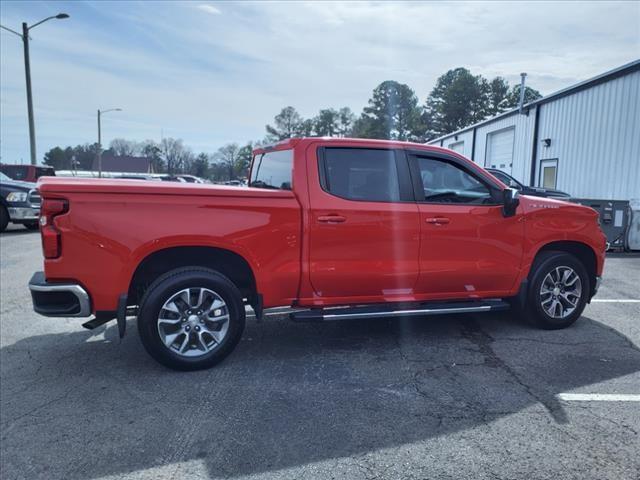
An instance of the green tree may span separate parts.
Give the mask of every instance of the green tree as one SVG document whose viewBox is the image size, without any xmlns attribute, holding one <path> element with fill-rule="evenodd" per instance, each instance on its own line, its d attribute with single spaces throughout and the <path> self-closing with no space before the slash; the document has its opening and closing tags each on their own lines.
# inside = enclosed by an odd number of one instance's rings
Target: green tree
<svg viewBox="0 0 640 480">
<path fill-rule="evenodd" d="M 73 150 L 73 163 L 72 168 L 79 170 L 92 170 L 93 168 L 94 159 L 96 158 L 98 145 L 96 143 L 92 144 L 77 145 Z"/>
<path fill-rule="evenodd" d="M 303 125 L 303 119 L 293 106 L 284 107 L 279 114 L 274 117 L 274 125 L 266 125 L 267 137 L 268 141 L 277 141 L 293 137 L 299 136 Z"/>
<path fill-rule="evenodd" d="M 515 108 L 519 106 L 521 86 L 519 85 L 514 85 L 509 91 L 505 98 L 504 103 L 505 110 L 511 109 Z M 525 85 L 524 104 L 525 104 L 543 97 L 540 92 Z"/>
<path fill-rule="evenodd" d="M 414 92 L 408 85 L 393 81 L 385 81 L 374 89 L 372 96 L 359 119 L 354 123 L 354 135 L 366 138 L 405 140 L 420 140 L 423 136 L 422 111 L 418 104 L 418 99 Z"/>
<path fill-rule="evenodd" d="M 338 137 L 346 137 L 350 135 L 355 121 L 355 116 L 349 107 L 342 107 L 338 112 L 337 130 L 336 132 Z"/>
<path fill-rule="evenodd" d="M 496 77 L 488 83 L 488 89 L 486 113 L 489 117 L 500 113 L 506 110 L 505 100 L 509 91 L 509 83 L 502 77 Z"/>
<path fill-rule="evenodd" d="M 317 116 L 313 120 L 313 126 L 316 135 L 330 137 L 337 136 L 339 127 L 339 121 L 340 119 L 339 112 L 334 109 L 330 108 L 320 110 Z"/>
<path fill-rule="evenodd" d="M 63 149 L 59 147 L 54 147 L 44 154 L 44 164 L 54 167 L 54 169 L 59 170 L 70 170 L 72 167 L 72 160 L 74 153 L 73 149 L 71 147 L 67 147 Z"/>
<path fill-rule="evenodd" d="M 203 178 L 208 178 L 209 174 L 209 156 L 205 153 L 200 153 L 193 161 L 190 166 L 189 170 L 189 174 L 197 176 Z"/>
<path fill-rule="evenodd" d="M 447 72 L 438 79 L 426 102 L 426 109 L 433 123 L 433 130 L 436 135 L 443 135 L 454 131 L 482 120 L 488 115 L 488 94 L 490 90 L 489 85 L 483 77 L 472 75 L 470 71 L 464 68 L 456 68 Z"/>
</svg>

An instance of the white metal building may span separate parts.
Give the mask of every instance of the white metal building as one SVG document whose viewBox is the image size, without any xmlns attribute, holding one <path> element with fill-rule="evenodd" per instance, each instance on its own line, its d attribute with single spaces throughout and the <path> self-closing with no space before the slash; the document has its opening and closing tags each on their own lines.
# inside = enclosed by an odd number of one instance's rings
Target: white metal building
<svg viewBox="0 0 640 480">
<path fill-rule="evenodd" d="M 428 142 L 458 151 L 482 166 L 501 169 L 525 184 L 559 189 L 579 198 L 618 200 L 640 199 L 640 59 L 525 105 L 521 113 L 516 109 Z"/>
</svg>

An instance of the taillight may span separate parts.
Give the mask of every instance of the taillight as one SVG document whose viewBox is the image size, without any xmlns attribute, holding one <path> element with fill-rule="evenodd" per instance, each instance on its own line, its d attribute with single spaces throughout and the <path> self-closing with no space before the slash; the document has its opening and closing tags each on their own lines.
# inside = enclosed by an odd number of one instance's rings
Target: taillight
<svg viewBox="0 0 640 480">
<path fill-rule="evenodd" d="M 41 207 L 40 220 L 43 251 L 44 257 L 48 259 L 58 258 L 61 253 L 61 237 L 60 232 L 55 228 L 54 218 L 68 211 L 68 201 L 64 199 L 49 199 L 45 198 L 42 202 Z"/>
</svg>

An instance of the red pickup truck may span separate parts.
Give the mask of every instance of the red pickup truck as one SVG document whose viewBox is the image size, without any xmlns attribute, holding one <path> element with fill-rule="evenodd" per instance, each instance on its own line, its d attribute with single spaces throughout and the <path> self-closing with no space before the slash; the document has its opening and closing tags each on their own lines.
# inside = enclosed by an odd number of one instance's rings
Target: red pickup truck
<svg viewBox="0 0 640 480">
<path fill-rule="evenodd" d="M 312 321 L 490 311 L 513 307 L 539 327 L 556 330 L 574 323 L 597 290 L 604 264 L 605 239 L 593 209 L 552 199 L 522 196 L 466 158 L 443 148 L 403 142 L 325 138 L 298 138 L 255 150 L 248 188 L 200 184 L 158 183 L 131 180 L 44 178 L 38 183 L 42 198 L 41 229 L 45 271 L 35 273 L 30 283 L 35 312 L 48 316 L 95 317 L 83 325 L 90 329 L 116 318 L 121 336 L 128 316 L 137 315 L 138 330 L 145 348 L 156 360 L 169 367 L 188 370 L 210 367 L 227 356 L 240 340 L 245 322 L 245 306 L 250 304 L 259 320 L 267 307 L 296 306 L 291 320 Z"/>
</svg>

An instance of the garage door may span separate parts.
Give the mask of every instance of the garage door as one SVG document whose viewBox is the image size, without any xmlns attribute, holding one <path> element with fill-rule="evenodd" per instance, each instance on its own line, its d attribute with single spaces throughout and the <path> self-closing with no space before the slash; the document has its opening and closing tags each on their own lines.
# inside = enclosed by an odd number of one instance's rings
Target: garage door
<svg viewBox="0 0 640 480">
<path fill-rule="evenodd" d="M 464 141 L 459 141 L 461 142 L 452 143 L 448 145 L 449 149 L 464 155 Z"/>
<path fill-rule="evenodd" d="M 514 134 L 515 128 L 510 128 L 487 134 L 487 141 L 485 165 L 487 167 L 499 169 L 511 175 L 513 156 Z"/>
</svg>

